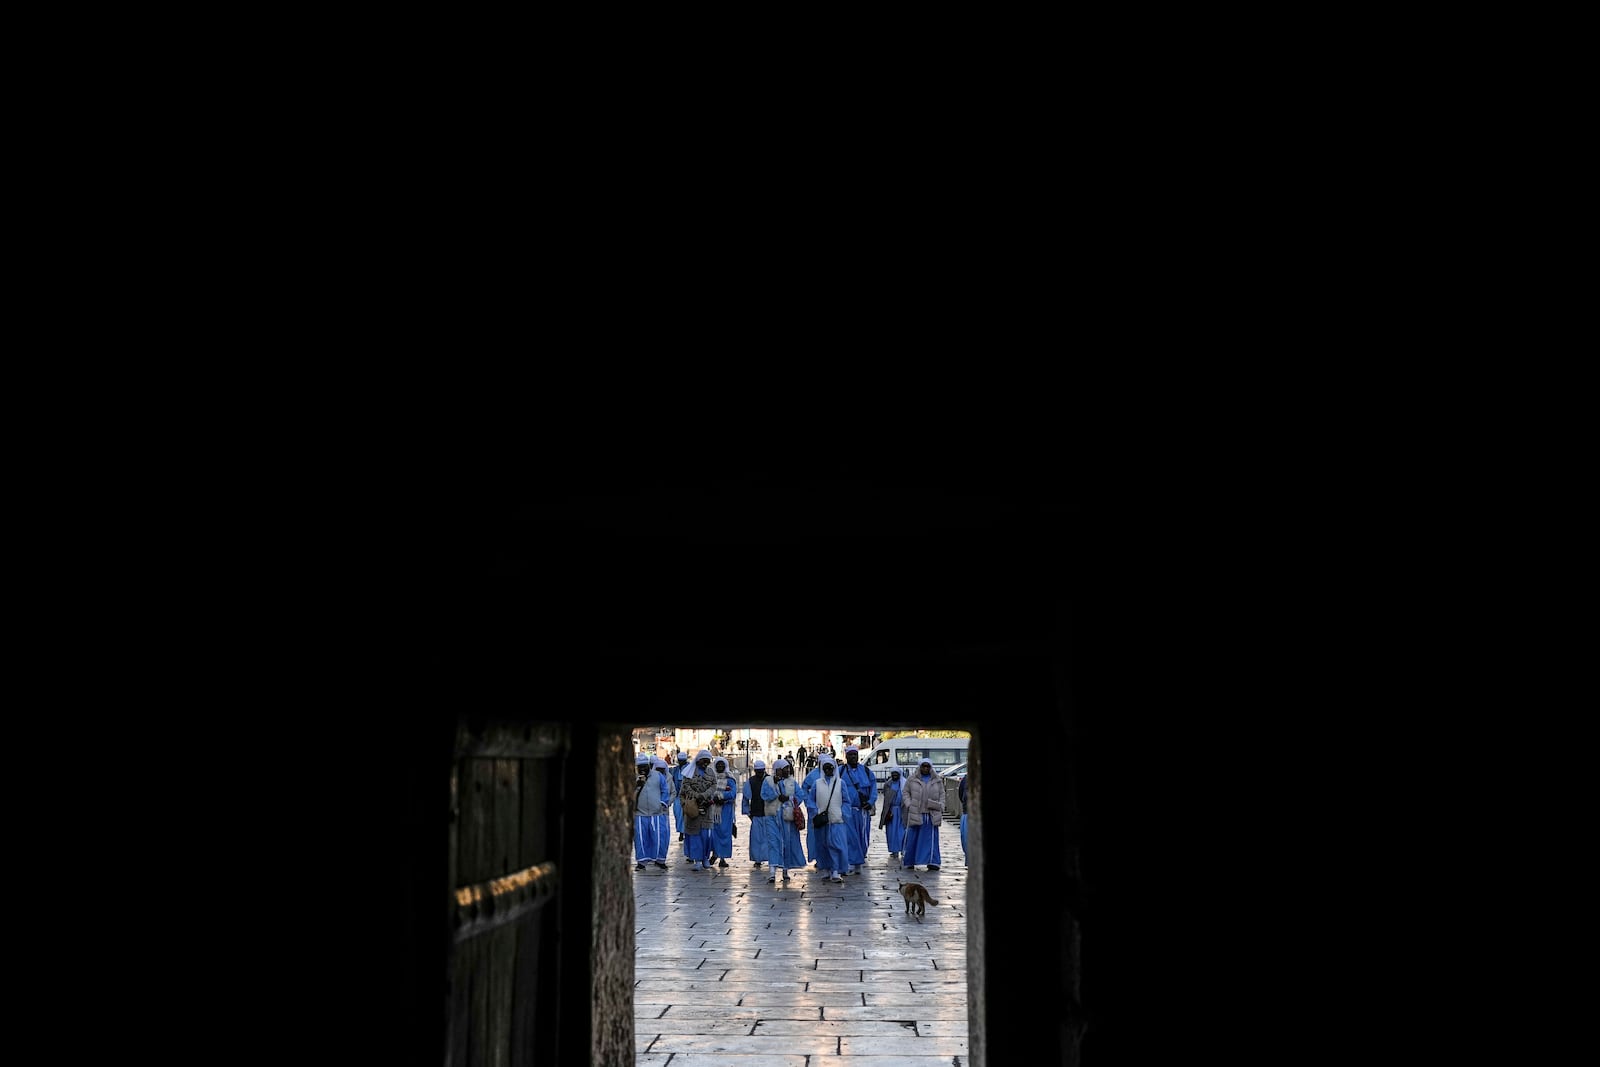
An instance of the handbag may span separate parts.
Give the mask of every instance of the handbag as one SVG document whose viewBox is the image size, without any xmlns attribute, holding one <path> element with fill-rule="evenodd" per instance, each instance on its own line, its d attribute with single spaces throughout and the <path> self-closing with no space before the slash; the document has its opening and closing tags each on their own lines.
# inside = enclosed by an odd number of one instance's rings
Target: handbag
<svg viewBox="0 0 1600 1067">
<path fill-rule="evenodd" d="M 691 819 L 698 819 L 701 814 L 700 808 L 696 800 L 691 797 L 685 797 L 682 801 L 682 806 L 685 817 Z"/>
<path fill-rule="evenodd" d="M 803 831 L 806 827 L 805 809 L 802 804 L 796 803 L 794 807 L 794 824 L 796 829 Z"/>
<path fill-rule="evenodd" d="M 823 826 L 829 824 L 829 815 L 827 809 L 826 803 L 819 803 L 818 807 L 819 809 L 813 820 L 814 825 L 819 826 Z M 829 798 L 830 803 L 833 794 L 830 791 Z M 836 791 L 837 786 L 833 787 Z"/>
</svg>

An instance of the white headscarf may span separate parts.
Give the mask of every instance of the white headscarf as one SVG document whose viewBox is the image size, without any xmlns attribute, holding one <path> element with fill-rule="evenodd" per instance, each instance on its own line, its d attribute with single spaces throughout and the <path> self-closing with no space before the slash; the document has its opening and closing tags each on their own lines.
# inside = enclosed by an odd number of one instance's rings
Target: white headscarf
<svg viewBox="0 0 1600 1067">
<path fill-rule="evenodd" d="M 718 756 L 713 761 L 712 770 L 726 775 L 728 768 L 727 760 L 723 757 Z"/>
<path fill-rule="evenodd" d="M 859 747 L 853 744 L 851 744 L 846 746 L 845 753 L 855 752 L 859 753 Z"/>
<path fill-rule="evenodd" d="M 931 774 L 931 761 L 925 759 L 919 762 L 918 768 L 920 773 L 922 767 L 928 767 Z"/>
<path fill-rule="evenodd" d="M 641 765 L 648 765 L 650 761 L 650 757 L 644 753 L 640 753 L 636 758 L 636 764 Z"/>
<path fill-rule="evenodd" d="M 774 760 L 772 766 L 774 770 L 790 766 L 790 762 L 781 757 Z"/>
<path fill-rule="evenodd" d="M 653 759 L 652 765 L 654 768 L 664 770 L 668 768 L 667 762 L 663 757 L 658 756 Z"/>
<path fill-rule="evenodd" d="M 837 770 L 837 762 L 830 756 L 824 755 L 819 764 L 819 768 L 824 767 L 833 766 L 836 772 Z"/>
<path fill-rule="evenodd" d="M 691 776 L 696 777 L 701 776 L 701 769 L 699 766 L 700 759 L 711 759 L 711 754 L 708 749 L 701 749 L 697 754 L 692 762 L 693 772 Z M 709 767 L 705 772 L 705 776 L 712 776 L 713 772 Z"/>
<path fill-rule="evenodd" d="M 762 770 L 766 768 L 766 763 L 762 760 L 758 759 L 753 762 L 752 770 Z"/>
</svg>

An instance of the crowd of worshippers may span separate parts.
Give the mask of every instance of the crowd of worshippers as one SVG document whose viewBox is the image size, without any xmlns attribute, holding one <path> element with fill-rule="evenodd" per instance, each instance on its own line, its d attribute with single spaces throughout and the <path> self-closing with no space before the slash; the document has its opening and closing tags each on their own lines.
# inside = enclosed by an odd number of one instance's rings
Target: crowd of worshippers
<svg viewBox="0 0 1600 1067">
<path fill-rule="evenodd" d="M 945 798 L 943 781 L 926 759 L 903 780 L 900 769 L 892 769 L 881 790 L 871 769 L 860 761 L 859 747 L 847 744 L 842 764 L 824 749 L 799 779 L 794 761 L 779 756 L 769 769 L 764 760 L 754 759 L 749 776 L 741 781 L 726 759 L 702 748 L 693 758 L 680 751 L 673 766 L 664 758 L 640 753 L 636 758 L 635 871 L 645 871 L 648 863 L 665 870 L 674 843 L 691 871 L 716 871 L 739 865 L 741 856 L 772 885 L 791 881 L 791 873 L 814 868 L 826 882 L 837 883 L 862 872 L 874 830 L 883 832 L 892 868 L 939 871 L 943 863 L 940 838 Z M 964 863 L 967 850 L 967 789 L 964 775 L 958 787 L 961 805 L 960 840 Z M 734 809 L 747 820 L 744 847 L 735 849 L 739 830 Z"/>
</svg>

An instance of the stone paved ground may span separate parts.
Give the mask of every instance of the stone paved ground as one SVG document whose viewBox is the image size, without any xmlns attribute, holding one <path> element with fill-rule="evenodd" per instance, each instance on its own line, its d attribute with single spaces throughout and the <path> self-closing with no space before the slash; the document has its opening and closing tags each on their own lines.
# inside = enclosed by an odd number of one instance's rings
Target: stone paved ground
<svg viewBox="0 0 1600 1067">
<path fill-rule="evenodd" d="M 634 871 L 636 907 L 635 1033 L 640 1067 L 710 1067 L 714 1065 L 782 1067 L 963 1067 L 968 1063 L 967 876 L 956 822 L 941 826 L 942 870 L 905 872 L 888 855 L 882 830 L 875 829 L 864 870 L 840 885 L 824 882 L 814 866 L 792 874 L 788 885 L 767 884 L 768 869 L 753 870 L 747 857 L 748 819 L 741 815 L 729 868 L 693 873 L 675 840 L 667 867 Z M 906 915 L 895 880 L 919 880 L 939 902 L 921 919 Z"/>
</svg>

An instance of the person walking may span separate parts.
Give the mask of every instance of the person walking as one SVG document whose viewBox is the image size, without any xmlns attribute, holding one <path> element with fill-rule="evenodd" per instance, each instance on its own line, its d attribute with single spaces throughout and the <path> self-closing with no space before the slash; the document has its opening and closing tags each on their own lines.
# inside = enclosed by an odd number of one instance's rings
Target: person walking
<svg viewBox="0 0 1600 1067">
<path fill-rule="evenodd" d="M 865 864 L 871 836 L 871 819 L 877 799 L 877 785 L 875 776 L 870 769 L 860 763 L 858 746 L 850 744 L 845 747 L 845 764 L 837 769 L 843 794 L 843 822 L 846 829 L 846 843 L 849 874 L 859 873 Z"/>
<path fill-rule="evenodd" d="M 681 789 L 683 776 L 688 769 L 688 755 L 681 751 L 676 754 L 676 765 L 672 768 L 673 806 L 674 821 L 680 842 L 685 841 L 684 826 L 684 818 L 681 802 Z"/>
<path fill-rule="evenodd" d="M 686 803 L 693 799 L 699 813 L 691 817 L 685 809 L 685 848 L 693 871 L 710 870 L 714 847 L 712 832 L 715 818 L 714 801 L 718 788 L 711 766 L 712 758 L 708 749 L 701 749 L 695 758 L 692 770 L 685 773 L 681 788 L 681 800 Z"/>
<path fill-rule="evenodd" d="M 918 864 L 925 864 L 930 871 L 940 870 L 939 830 L 943 815 L 944 782 L 932 773 L 931 761 L 924 758 L 904 788 L 903 805 L 907 827 L 904 843 L 903 870 L 914 870 Z"/>
<path fill-rule="evenodd" d="M 808 819 L 805 833 L 806 853 L 811 859 L 811 866 L 818 866 L 823 844 L 815 819 L 816 810 L 814 788 L 821 775 L 821 768 L 812 760 L 801 781 L 800 796 L 806 806 Z"/>
<path fill-rule="evenodd" d="M 671 839 L 671 801 L 676 798 L 672 788 L 671 773 L 668 763 L 664 758 L 658 756 L 652 759 L 652 766 L 662 777 L 667 786 L 668 804 L 655 816 L 656 830 L 654 862 L 657 867 L 667 870 L 667 860 Z"/>
<path fill-rule="evenodd" d="M 774 827 L 768 817 L 769 809 L 777 807 L 778 791 L 766 773 L 766 763 L 759 759 L 754 761 L 751 775 L 741 786 L 741 813 L 749 817 L 748 846 L 753 868 L 759 870 L 773 853 Z"/>
<path fill-rule="evenodd" d="M 787 760 L 779 759 L 774 762 L 776 802 L 770 806 L 775 844 L 771 857 L 772 873 L 767 882 L 775 884 L 780 874 L 783 882 L 790 881 L 789 868 L 803 869 L 806 865 L 806 856 L 800 832 L 794 825 L 793 814 L 795 806 L 802 803 L 799 785 L 793 777 L 793 768 Z"/>
<path fill-rule="evenodd" d="M 844 784 L 834 759 L 825 756 L 821 761 L 820 774 L 814 785 L 814 799 L 815 813 L 812 818 L 816 828 L 820 851 L 814 852 L 819 870 L 829 882 L 841 883 L 849 865 L 849 844 L 851 830 L 846 821 L 847 807 L 844 798 Z"/>
<path fill-rule="evenodd" d="M 727 759 L 719 756 L 713 760 L 713 776 L 719 785 L 714 801 L 714 823 L 712 831 L 712 840 L 719 868 L 728 868 L 728 858 L 733 855 L 733 838 L 736 833 L 734 802 L 738 794 L 738 780 L 730 773 Z"/>
<path fill-rule="evenodd" d="M 664 868 L 666 864 L 657 860 L 657 852 L 661 843 L 658 838 L 662 828 L 662 820 L 658 817 L 664 814 L 670 799 L 670 786 L 665 777 L 654 767 L 648 754 L 640 753 L 636 758 L 637 787 L 635 800 L 634 837 L 636 861 L 635 870 L 642 871 L 649 860 Z"/>
<path fill-rule="evenodd" d="M 796 762 L 799 767 L 804 767 L 807 759 L 807 750 L 804 745 L 800 745 L 796 750 Z"/>
<path fill-rule="evenodd" d="M 968 791 L 967 774 L 963 773 L 960 779 L 958 792 L 961 805 L 960 828 L 960 840 L 963 853 L 964 865 L 970 865 L 968 854 Z"/>
<path fill-rule="evenodd" d="M 882 811 L 879 820 L 879 827 L 885 830 L 887 847 L 891 859 L 898 859 L 902 847 L 905 829 L 902 800 L 903 785 L 899 769 L 890 770 L 890 776 L 884 787 Z"/>
</svg>

